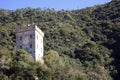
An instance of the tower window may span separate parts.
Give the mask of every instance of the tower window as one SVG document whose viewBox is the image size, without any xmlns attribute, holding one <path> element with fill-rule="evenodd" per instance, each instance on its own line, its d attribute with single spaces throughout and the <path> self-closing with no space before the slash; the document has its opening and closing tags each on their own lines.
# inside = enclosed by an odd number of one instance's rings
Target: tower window
<svg viewBox="0 0 120 80">
<path fill-rule="evenodd" d="M 32 48 L 32 44 L 30 44 L 30 48 Z"/>
<path fill-rule="evenodd" d="M 37 38 L 38 40 L 38 36 L 37 34 Z"/>
<path fill-rule="evenodd" d="M 20 49 L 22 49 L 22 45 L 21 44 Z"/>
<path fill-rule="evenodd" d="M 22 40 L 22 36 L 20 36 L 20 40 Z"/>
<path fill-rule="evenodd" d="M 41 51 L 42 53 L 42 49 L 41 47 Z"/>
<path fill-rule="evenodd" d="M 42 40 L 41 38 L 41 42 L 42 44 Z"/>
<path fill-rule="evenodd" d="M 32 38 L 32 35 L 30 35 L 30 38 Z"/>
</svg>

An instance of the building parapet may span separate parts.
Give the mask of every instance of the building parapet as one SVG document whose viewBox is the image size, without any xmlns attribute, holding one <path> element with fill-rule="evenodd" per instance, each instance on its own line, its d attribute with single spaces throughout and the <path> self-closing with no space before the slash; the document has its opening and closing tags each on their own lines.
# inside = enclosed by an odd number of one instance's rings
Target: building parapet
<svg viewBox="0 0 120 80">
<path fill-rule="evenodd" d="M 44 35 L 44 34 L 42 30 L 37 27 L 37 25 L 28 25 L 25 27 L 19 28 L 15 31 L 18 33 L 28 31 L 35 30 L 39 32 L 43 37 Z"/>
</svg>

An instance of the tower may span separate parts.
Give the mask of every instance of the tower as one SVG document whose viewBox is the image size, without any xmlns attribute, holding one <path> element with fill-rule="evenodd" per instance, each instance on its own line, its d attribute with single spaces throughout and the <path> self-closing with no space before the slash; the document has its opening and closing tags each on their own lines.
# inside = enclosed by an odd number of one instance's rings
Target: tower
<svg viewBox="0 0 120 80">
<path fill-rule="evenodd" d="M 35 60 L 36 61 L 40 61 L 41 63 L 45 62 L 43 60 L 43 52 L 44 50 L 43 45 L 43 41 L 44 33 L 35 25 L 28 25 L 27 27 L 19 28 L 16 30 L 16 48 L 17 52 L 19 49 L 23 49 L 29 52 Z"/>
</svg>

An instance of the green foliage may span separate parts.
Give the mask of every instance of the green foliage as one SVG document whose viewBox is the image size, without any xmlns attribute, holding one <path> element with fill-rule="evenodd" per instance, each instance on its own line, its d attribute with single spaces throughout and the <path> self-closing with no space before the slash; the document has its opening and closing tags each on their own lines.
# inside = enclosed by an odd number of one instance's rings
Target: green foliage
<svg viewBox="0 0 120 80">
<path fill-rule="evenodd" d="M 4 75 L 6 74 L 0 73 L 0 80 L 12 80 L 7 77 L 9 76 Z"/>
<path fill-rule="evenodd" d="M 12 80 L 21 80 L 29 80 L 37 78 L 47 80 L 119 80 L 120 71 L 119 67 L 120 59 L 120 50 L 119 52 L 120 46 L 120 9 L 119 4 L 120 6 L 120 1 L 118 0 L 112 0 L 112 1 L 104 5 L 100 5 L 92 7 L 89 7 L 85 9 L 78 10 L 64 11 L 66 10 L 56 11 L 53 9 L 49 9 L 43 10 L 39 8 L 34 9 L 29 7 L 28 8 L 20 9 L 13 11 L 8 10 L 0 9 L 0 80 L 3 76 L 3 80 L 11 79 Z M 45 64 L 43 65 L 34 61 L 30 55 L 26 51 L 22 50 L 19 50 L 16 54 L 16 40 L 15 33 L 16 28 L 20 27 L 24 27 L 27 24 L 35 22 L 43 31 L 45 33 L 44 42 L 45 55 L 44 56 Z"/>
<path fill-rule="evenodd" d="M 80 63 L 76 63 L 78 62 L 74 59 L 71 59 L 71 58 L 65 55 L 60 55 L 55 51 L 51 50 L 49 51 L 45 54 L 44 60 L 45 58 L 45 62 L 48 68 L 47 67 L 48 71 L 47 69 L 47 75 L 45 74 L 44 78 L 47 80 L 62 80 L 60 79 L 67 80 L 85 80 L 83 79 L 87 80 L 86 76 L 87 78 L 87 75 L 78 69 L 80 69 Z"/>
<path fill-rule="evenodd" d="M 53 64 L 58 63 L 59 59 L 59 55 L 56 51 L 52 50 L 51 50 L 47 52 L 46 52 L 44 56 L 45 64 L 46 64 L 50 67 L 51 66 L 53 66 Z"/>
<path fill-rule="evenodd" d="M 16 59 L 17 61 L 21 61 L 29 63 L 35 62 L 34 61 L 32 57 L 27 51 L 20 49 L 16 54 Z"/>
</svg>

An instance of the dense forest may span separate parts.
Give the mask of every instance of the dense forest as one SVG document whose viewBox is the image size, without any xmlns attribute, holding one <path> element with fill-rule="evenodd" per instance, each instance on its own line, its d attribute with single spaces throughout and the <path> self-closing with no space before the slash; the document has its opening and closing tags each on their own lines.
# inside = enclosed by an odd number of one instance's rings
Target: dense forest
<svg viewBox="0 0 120 80">
<path fill-rule="evenodd" d="M 27 7 L 29 8 L 25 8 L 14 10 L 16 11 L 0 9 L 0 80 L 34 80 L 38 78 L 40 80 L 120 80 L 120 25 L 120 1 L 118 0 L 112 0 L 112 1 L 103 5 L 97 5 L 92 7 L 88 7 L 84 9 L 76 10 L 63 10 L 57 11 L 53 9 L 49 9 L 33 8 Z M 44 41 L 44 58 L 45 62 L 42 66 L 39 62 L 34 61 L 29 53 L 22 49 L 16 52 L 16 29 L 20 27 L 23 27 L 28 24 L 32 24 L 33 22 L 39 27 L 42 29 L 45 34 Z"/>
</svg>

